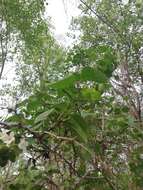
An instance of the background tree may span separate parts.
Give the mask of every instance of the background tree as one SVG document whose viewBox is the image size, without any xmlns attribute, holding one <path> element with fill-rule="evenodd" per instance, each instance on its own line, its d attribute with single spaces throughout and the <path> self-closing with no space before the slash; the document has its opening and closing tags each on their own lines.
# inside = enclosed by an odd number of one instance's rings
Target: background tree
<svg viewBox="0 0 143 190">
<path fill-rule="evenodd" d="M 1 182 L 1 188 L 8 189 L 49 189 L 53 190 L 60 189 L 123 190 L 127 189 L 138 190 L 142 189 L 142 169 L 143 165 L 142 154 L 142 73 L 142 62 L 140 52 L 142 45 L 141 21 L 142 15 L 142 4 L 139 2 L 130 1 L 126 3 L 121 1 L 85 1 L 81 0 L 82 17 L 73 21 L 80 27 L 81 33 L 80 43 L 67 52 L 65 60 L 65 55 L 48 32 L 45 38 L 46 24 L 42 22 L 42 28 L 36 32 L 32 39 L 29 35 L 30 25 L 24 34 L 30 38 L 25 38 L 22 54 L 23 61 L 18 66 L 20 71 L 27 77 L 26 81 L 33 80 L 32 88 L 27 89 L 28 97 L 17 104 L 14 114 L 12 114 L 4 121 L 0 122 L 1 128 L 6 129 L 1 133 L 0 158 L 0 164 L 2 173 Z M 34 79 L 31 79 L 31 73 L 28 68 L 34 68 Z M 63 64 L 58 64 L 63 60 Z M 26 91 L 21 91 L 22 95 Z"/>
</svg>

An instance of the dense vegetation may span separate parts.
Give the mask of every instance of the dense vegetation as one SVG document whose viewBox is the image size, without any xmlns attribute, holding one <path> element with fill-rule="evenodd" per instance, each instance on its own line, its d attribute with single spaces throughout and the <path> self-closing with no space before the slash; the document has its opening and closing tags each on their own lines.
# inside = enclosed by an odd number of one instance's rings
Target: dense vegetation
<svg viewBox="0 0 143 190">
<path fill-rule="evenodd" d="M 48 2 L 41 0 L 0 0 L 0 67 L 0 78 L 2 78 L 4 68 L 8 64 L 15 63 L 16 77 L 16 83 L 8 89 L 4 86 L 1 92 L 2 96 L 11 96 L 16 102 L 14 108 L 8 107 L 8 114 L 6 118 L 1 117 L 0 126 L 1 131 L 0 136 L 0 190 L 7 190 L 116 190 L 139 190 L 143 189 L 143 58 L 143 43 L 143 5 L 142 0 L 131 0 L 127 1 L 119 0 L 80 0 L 79 8 L 81 9 L 82 13 L 78 18 L 74 18 L 71 24 L 73 32 L 80 31 L 80 36 L 78 42 L 72 46 L 72 48 L 65 49 L 58 44 L 51 32 L 51 22 L 44 19 L 45 7 L 48 6 Z"/>
</svg>

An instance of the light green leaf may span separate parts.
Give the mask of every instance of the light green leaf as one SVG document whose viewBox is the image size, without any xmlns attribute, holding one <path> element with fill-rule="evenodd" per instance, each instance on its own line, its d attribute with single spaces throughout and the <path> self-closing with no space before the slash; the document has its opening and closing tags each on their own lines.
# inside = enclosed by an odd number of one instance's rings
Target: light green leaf
<svg viewBox="0 0 143 190">
<path fill-rule="evenodd" d="M 100 100 L 101 96 L 100 92 L 93 88 L 84 88 L 86 89 L 82 89 L 81 92 L 83 99 L 90 101 L 95 101 Z"/>
<path fill-rule="evenodd" d="M 49 115 L 54 111 L 54 109 L 50 109 L 50 110 L 44 112 L 39 115 L 38 116 L 35 120 L 35 123 L 37 123 L 41 121 L 46 120 Z"/>
</svg>

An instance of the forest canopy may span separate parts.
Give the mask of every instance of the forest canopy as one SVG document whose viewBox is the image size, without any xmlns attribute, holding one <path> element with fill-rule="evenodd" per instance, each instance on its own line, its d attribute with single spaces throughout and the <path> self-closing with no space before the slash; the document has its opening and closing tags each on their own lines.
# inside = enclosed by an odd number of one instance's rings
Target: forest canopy
<svg viewBox="0 0 143 190">
<path fill-rule="evenodd" d="M 49 0 L 0 0 L 0 82 L 4 79 L 4 69 L 13 63 L 15 71 L 15 79 L 11 81 L 11 85 L 2 85 L 0 93 L 0 97 L 7 103 L 9 98 L 14 106 L 0 106 L 1 113 L 0 122 L 0 190 L 128 190 L 141 190 L 143 187 L 143 4 L 142 0 L 79 0 L 79 7 L 81 14 L 77 17 L 73 17 L 70 27 L 73 34 L 79 33 L 78 39 L 73 42 L 72 46 L 66 48 L 59 44 L 52 31 L 52 21 L 45 18 L 46 8 Z"/>
</svg>

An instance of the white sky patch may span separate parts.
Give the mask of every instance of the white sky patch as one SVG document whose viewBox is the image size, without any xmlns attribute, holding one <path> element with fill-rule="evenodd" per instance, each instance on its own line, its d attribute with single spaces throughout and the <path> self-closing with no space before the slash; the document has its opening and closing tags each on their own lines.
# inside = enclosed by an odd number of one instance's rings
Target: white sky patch
<svg viewBox="0 0 143 190">
<path fill-rule="evenodd" d="M 80 0 L 49 0 L 48 3 L 48 5 L 46 11 L 46 16 L 50 16 L 51 18 L 52 23 L 55 29 L 54 28 L 54 33 L 56 37 L 56 39 L 64 45 L 66 46 L 71 45 L 69 44 L 73 41 L 66 35 L 70 32 L 69 27 L 71 23 L 72 17 L 76 17 L 80 14 L 80 10 L 78 9 L 79 1 Z"/>
<path fill-rule="evenodd" d="M 67 32 L 68 26 L 68 18 L 65 11 L 63 1 L 61 0 L 50 0 L 46 11 L 48 16 L 51 16 L 53 22 L 52 22 L 55 27 L 55 33 L 58 34 L 65 34 L 66 30 Z"/>
</svg>

